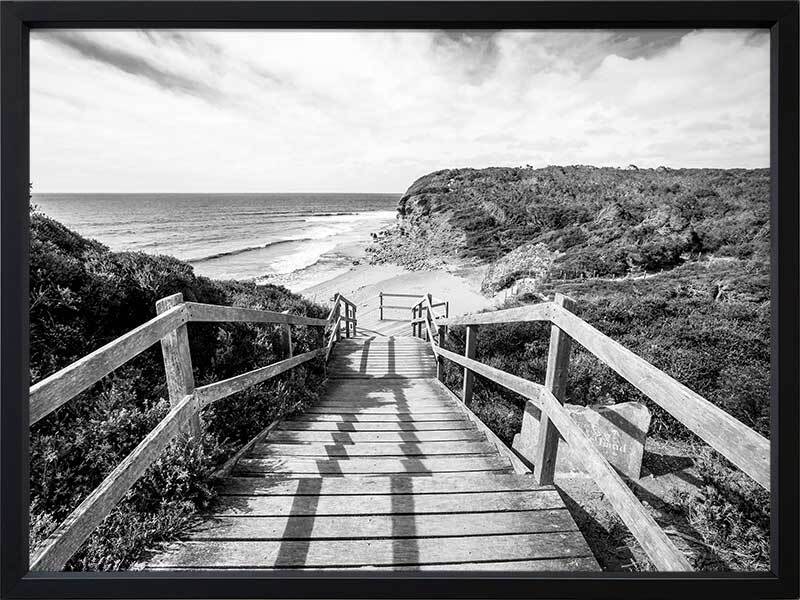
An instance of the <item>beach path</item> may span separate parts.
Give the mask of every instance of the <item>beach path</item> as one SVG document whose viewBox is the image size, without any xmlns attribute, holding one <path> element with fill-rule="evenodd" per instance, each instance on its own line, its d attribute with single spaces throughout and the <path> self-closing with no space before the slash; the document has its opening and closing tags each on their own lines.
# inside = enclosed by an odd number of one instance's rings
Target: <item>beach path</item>
<svg viewBox="0 0 800 600">
<path fill-rule="evenodd" d="M 321 304 L 328 304 L 336 293 L 341 293 L 357 305 L 359 335 L 376 336 L 400 336 L 411 335 L 410 321 L 411 317 L 410 307 L 417 301 L 410 298 L 405 299 L 393 298 L 385 304 L 402 307 L 385 309 L 382 320 L 379 309 L 379 293 L 401 293 L 421 296 L 429 292 L 436 298 L 448 299 L 451 316 L 477 312 L 492 306 L 491 300 L 480 293 L 480 277 L 477 272 L 469 276 L 455 274 L 444 270 L 422 271 L 410 271 L 398 265 L 359 265 L 350 271 L 326 282 L 301 291 L 301 295 Z"/>
<path fill-rule="evenodd" d="M 362 330 L 354 337 L 338 342 L 329 366 L 326 394 L 318 404 L 279 423 L 240 457 L 222 484 L 222 495 L 214 510 L 182 541 L 155 555 L 144 567 L 151 570 L 338 569 L 541 571 L 594 571 L 600 568 L 556 488 L 536 485 L 532 475 L 509 459 L 482 423 L 435 378 L 436 363 L 429 345 L 416 338 L 376 334 Z"/>
</svg>

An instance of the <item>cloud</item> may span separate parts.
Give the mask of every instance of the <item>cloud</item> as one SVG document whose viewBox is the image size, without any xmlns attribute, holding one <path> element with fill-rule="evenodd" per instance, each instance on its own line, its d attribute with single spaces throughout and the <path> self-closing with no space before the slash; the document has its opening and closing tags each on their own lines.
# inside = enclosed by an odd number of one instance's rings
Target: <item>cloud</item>
<svg viewBox="0 0 800 600">
<path fill-rule="evenodd" d="M 197 80 L 166 70 L 144 56 L 138 55 L 104 44 L 81 33 L 69 31 L 53 31 L 42 38 L 70 49 L 85 58 L 102 63 L 126 73 L 146 80 L 165 90 L 198 97 L 215 103 L 221 99 L 220 91 L 205 81 Z M 183 37 L 174 37 L 172 39 L 183 39 Z"/>
<path fill-rule="evenodd" d="M 494 30 L 476 31 L 378 30 L 36 31 L 31 38 L 31 170 L 38 191 L 401 191 L 426 171 L 465 166 L 576 164 L 693 167 L 765 167 L 769 161 L 769 36 L 767 31 L 683 30 Z"/>
</svg>

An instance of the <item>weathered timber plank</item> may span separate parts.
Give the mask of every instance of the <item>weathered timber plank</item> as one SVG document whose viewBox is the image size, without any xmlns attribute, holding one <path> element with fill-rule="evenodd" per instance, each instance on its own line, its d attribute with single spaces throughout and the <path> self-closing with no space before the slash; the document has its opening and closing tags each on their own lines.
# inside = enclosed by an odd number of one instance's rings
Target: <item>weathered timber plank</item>
<svg viewBox="0 0 800 600">
<path fill-rule="evenodd" d="M 29 393 L 30 410 L 29 423 L 33 424 L 128 361 L 159 341 L 167 334 L 186 322 L 188 318 L 185 308 L 181 305 L 168 310 L 89 354 L 75 362 L 31 386 Z"/>
<path fill-rule="evenodd" d="M 546 321 L 550 320 L 550 311 L 551 303 L 541 303 L 538 304 L 508 309 L 437 319 L 440 324 L 449 326 L 460 325 L 473 325 L 498 324 L 515 322 Z"/>
<path fill-rule="evenodd" d="M 197 410 L 197 399 L 191 394 L 178 403 L 142 441 L 57 528 L 34 553 L 31 563 L 31 570 L 48 571 L 60 570 L 86 539 L 113 509 L 119 501 L 167 446 L 190 416 Z"/>
<path fill-rule="evenodd" d="M 302 457 L 254 458 L 243 458 L 238 461 L 233 470 L 233 474 L 316 474 L 323 475 L 428 473 L 482 471 L 506 471 L 512 468 L 508 460 L 499 456 L 446 457 L 420 458 L 416 457 L 400 458 L 383 457 L 329 458 L 318 459 Z"/>
<path fill-rule="evenodd" d="M 517 534 L 577 531 L 577 527 L 566 508 L 561 509 L 488 513 L 428 514 L 418 515 L 299 516 L 295 515 L 272 517 L 213 517 L 191 531 L 187 537 L 193 540 L 257 540 L 387 538 L 488 535 L 495 534 Z"/>
<path fill-rule="evenodd" d="M 316 349 L 270 365 L 221 381 L 197 388 L 196 392 L 202 408 L 213 402 L 248 388 L 313 359 L 324 353 L 324 349 Z"/>
<path fill-rule="evenodd" d="M 334 400 L 325 399 L 314 406 L 321 406 L 333 408 L 382 408 L 399 407 L 401 406 L 414 408 L 433 407 L 453 408 L 455 405 L 453 401 L 449 399 L 431 397 L 427 398 L 409 398 L 400 395 L 392 397 L 368 396 L 357 398 Z"/>
<path fill-rule="evenodd" d="M 476 356 L 477 346 L 477 326 L 470 325 L 466 328 L 465 351 L 465 357 L 474 360 Z M 463 373 L 462 398 L 463 402 L 467 407 L 471 403 L 473 394 L 473 387 L 474 375 L 472 371 L 465 367 Z"/>
<path fill-rule="evenodd" d="M 186 302 L 190 322 L 249 322 L 313 326 L 325 327 L 328 323 L 327 319 L 320 319 L 263 310 L 207 304 L 192 302 Z"/>
<path fill-rule="evenodd" d="M 442 474 L 435 477 L 423 478 L 401 475 L 395 475 L 383 477 L 367 477 L 351 476 L 343 479 L 331 478 L 320 479 L 313 484 L 307 480 L 286 478 L 281 476 L 260 478 L 227 477 L 222 484 L 227 495 L 240 495 L 251 496 L 266 495 L 275 497 L 311 494 L 315 496 L 326 495 L 338 496 L 412 494 L 419 496 L 429 494 L 472 493 L 483 492 L 554 491 L 553 486 L 541 487 L 536 484 L 532 475 L 464 473 L 456 475 Z"/>
<path fill-rule="evenodd" d="M 411 567 L 399 566 L 390 570 L 397 571 L 415 570 L 424 571 L 490 571 L 502 573 L 511 571 L 522 572 L 556 572 L 569 573 L 602 571 L 593 555 L 588 556 L 551 559 L 527 560 L 492 561 L 465 563 L 434 563 Z"/>
<path fill-rule="evenodd" d="M 341 371 L 328 373 L 331 378 L 346 379 L 370 379 L 374 380 L 391 379 L 406 379 L 423 378 L 427 379 L 435 376 L 435 369 L 428 372 L 416 373 L 402 373 L 398 372 L 390 373 L 375 373 L 377 374 Z"/>
<path fill-rule="evenodd" d="M 383 565 L 396 566 L 443 562 L 518 560 L 536 558 L 557 558 L 587 555 L 588 550 L 582 536 L 575 531 L 515 535 L 409 539 L 284 541 L 219 541 L 209 542 L 191 541 L 181 544 L 178 549 L 155 558 L 152 566 L 179 568 L 183 566 L 245 567 L 340 566 Z"/>
<path fill-rule="evenodd" d="M 415 477 L 406 475 L 403 480 L 406 490 L 399 489 L 399 480 L 393 481 L 394 494 L 314 495 L 317 490 L 323 489 L 325 478 L 305 479 L 303 484 L 297 486 L 298 495 L 221 496 L 219 504 L 214 509 L 214 515 L 241 516 L 296 516 L 400 514 L 414 514 L 519 511 L 559 509 L 564 507 L 563 500 L 553 488 L 541 488 L 536 490 L 462 493 L 433 493 L 421 494 L 416 491 L 416 487 L 425 488 L 413 482 L 438 478 Z M 341 480 L 349 483 L 352 478 L 348 477 Z M 485 475 L 492 478 L 501 475 Z M 360 477 L 362 481 L 370 478 Z"/>
<path fill-rule="evenodd" d="M 393 383 L 389 382 L 386 387 L 374 390 L 384 392 L 395 390 L 402 390 L 406 391 L 410 390 L 423 391 L 433 389 L 433 383 L 429 381 L 420 380 L 422 381 L 406 382 L 402 383 L 398 382 Z M 346 390 L 346 391 L 362 389 L 362 391 L 369 391 L 374 388 L 374 383 L 366 382 L 331 382 L 327 390 L 333 393 L 338 390 Z"/>
<path fill-rule="evenodd" d="M 551 330 L 546 371 L 545 386 L 562 405 L 566 396 L 569 359 L 571 348 L 571 338 L 556 325 L 551 325 Z M 553 483 L 554 479 L 559 437 L 557 429 L 550 421 L 545 411 L 541 416 L 538 440 L 535 448 L 534 457 L 535 473 L 538 483 L 545 485 Z M 574 308 L 576 302 L 562 294 L 556 293 L 553 304 L 571 312 Z"/>
<path fill-rule="evenodd" d="M 770 445 L 768 440 L 704 398 L 565 309 L 554 305 L 551 311 L 553 323 L 565 331 L 574 339 L 688 428 L 766 489 L 770 490 Z"/>
<path fill-rule="evenodd" d="M 186 396 L 194 393 L 195 387 L 188 335 L 187 324 L 182 324 L 161 339 L 161 347 L 170 405 L 175 406 Z M 158 300 L 155 305 L 157 314 L 161 314 L 184 302 L 183 293 L 178 293 Z M 198 413 L 190 417 L 187 428 L 190 435 L 197 437 L 201 432 L 200 414 Z"/>
<path fill-rule="evenodd" d="M 686 558 L 674 545 L 614 469 L 605 459 L 579 426 L 572 420 L 566 410 L 548 389 L 544 389 L 541 395 L 543 410 L 570 446 L 585 468 L 644 550 L 657 569 L 669 571 L 693 571 L 692 567 Z"/>
<path fill-rule="evenodd" d="M 363 431 L 430 431 L 475 429 L 475 425 L 470 420 L 458 420 L 460 421 L 428 422 L 369 422 L 363 423 L 288 421 L 282 422 L 277 429 L 287 431 L 350 431 L 354 432 Z"/>
<path fill-rule="evenodd" d="M 452 411 L 440 413 L 424 413 L 419 415 L 410 413 L 384 414 L 379 413 L 366 415 L 333 413 L 331 414 L 300 414 L 293 417 L 293 420 L 299 421 L 318 422 L 343 422 L 347 423 L 356 422 L 431 422 L 461 420 L 464 416 Z"/>
<path fill-rule="evenodd" d="M 371 407 L 333 408 L 329 408 L 322 406 L 313 406 L 306 409 L 306 414 L 355 414 L 359 415 L 382 414 L 413 414 L 417 415 L 428 414 L 458 414 L 457 409 L 448 407 L 423 407 L 415 408 L 393 407 Z"/>
<path fill-rule="evenodd" d="M 386 443 L 362 443 L 350 445 L 336 444 L 293 444 L 259 443 L 252 447 L 251 457 L 266 456 L 278 457 L 283 456 L 345 457 L 364 456 L 426 456 L 449 455 L 496 454 L 496 449 L 493 445 L 486 442 L 461 442 L 433 442 L 396 444 Z"/>
<path fill-rule="evenodd" d="M 307 431 L 302 432 L 284 431 L 273 431 L 268 438 L 270 441 L 291 442 L 317 442 L 346 444 L 368 442 L 389 442 L 396 443 L 400 442 L 453 441 L 459 440 L 470 441 L 482 441 L 486 439 L 484 433 L 474 430 L 456 430 L 450 431 L 391 432 L 329 432 Z"/>
<path fill-rule="evenodd" d="M 395 293 L 382 292 L 383 297 L 402 297 L 409 298 L 418 299 L 420 295 L 418 294 Z M 410 307 L 404 307 L 402 308 L 410 309 Z"/>
<path fill-rule="evenodd" d="M 551 559 L 495 561 L 450 563 L 443 562 L 409 566 L 405 565 L 396 566 L 386 565 L 378 567 L 372 566 L 363 566 L 345 567 L 339 566 L 329 567 L 294 567 L 296 571 L 359 571 L 415 571 L 447 573 L 451 572 L 470 571 L 495 572 L 500 574 L 512 571 L 521 572 L 561 572 L 565 573 L 592 572 L 601 570 L 593 556 Z M 260 569 L 228 567 L 219 570 L 230 572 Z M 152 571 L 172 571 L 172 567 L 149 567 L 145 569 Z M 182 571 L 208 570 L 208 567 L 182 567 Z M 269 567 L 261 570 L 269 572 Z"/>
</svg>

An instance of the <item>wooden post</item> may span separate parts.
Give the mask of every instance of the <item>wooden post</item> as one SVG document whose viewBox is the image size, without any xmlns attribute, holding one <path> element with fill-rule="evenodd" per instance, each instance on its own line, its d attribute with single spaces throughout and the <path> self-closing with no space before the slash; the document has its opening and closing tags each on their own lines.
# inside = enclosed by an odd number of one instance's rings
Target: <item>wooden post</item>
<svg viewBox="0 0 800 600">
<path fill-rule="evenodd" d="M 442 357 L 437 355 L 437 379 L 442 382 L 444 381 L 444 361 Z M 441 346 L 443 345 L 443 341 L 445 334 L 445 326 L 438 326 L 438 345 Z"/>
<path fill-rule="evenodd" d="M 161 339 L 161 346 L 165 369 L 168 392 L 171 406 L 175 407 L 188 395 L 194 393 L 195 385 L 193 375 L 187 327 L 184 323 Z M 156 310 L 159 314 L 184 302 L 181 292 L 161 299 L 156 302 Z M 187 422 L 187 432 L 196 438 L 201 433 L 199 413 L 195 412 Z"/>
<path fill-rule="evenodd" d="M 350 305 L 345 302 L 344 307 L 345 305 L 345 337 L 348 338 L 350 337 L 350 320 L 349 322 L 350 314 Z"/>
<path fill-rule="evenodd" d="M 282 344 L 284 352 L 283 355 L 284 358 L 291 358 L 293 355 L 293 346 L 291 334 L 291 326 L 288 324 L 281 324 L 282 334 Z M 282 312 L 282 314 L 289 314 L 290 311 L 288 309 Z"/>
<path fill-rule="evenodd" d="M 427 313 L 427 318 L 431 325 L 430 331 L 426 326 L 426 330 L 427 336 L 426 341 L 431 341 L 430 336 L 434 334 L 435 324 L 434 315 L 432 307 L 433 303 L 433 299 L 431 294 L 427 292 L 427 300 L 428 300 L 426 309 Z"/>
<path fill-rule="evenodd" d="M 380 303 L 379 310 L 379 320 L 383 320 L 383 294 L 382 292 L 383 291 L 379 292 L 379 299 Z"/>
<path fill-rule="evenodd" d="M 568 376 L 568 367 L 571 344 L 571 338 L 563 331 L 555 325 L 551 325 L 551 333 L 545 382 L 545 386 L 562 405 L 566 392 Z M 554 481 L 559 435 L 557 430 L 548 417 L 546 412 L 542 409 L 539 427 L 538 443 L 534 454 L 535 477 L 539 485 L 551 485 Z M 575 305 L 573 300 L 561 294 L 556 293 L 554 303 L 571 311 Z"/>
<path fill-rule="evenodd" d="M 476 359 L 477 326 L 473 325 L 468 325 L 466 329 L 465 357 L 471 359 Z M 474 373 L 469 369 L 465 367 L 464 370 L 462 400 L 468 407 L 471 402 L 473 393 L 473 387 Z"/>
</svg>

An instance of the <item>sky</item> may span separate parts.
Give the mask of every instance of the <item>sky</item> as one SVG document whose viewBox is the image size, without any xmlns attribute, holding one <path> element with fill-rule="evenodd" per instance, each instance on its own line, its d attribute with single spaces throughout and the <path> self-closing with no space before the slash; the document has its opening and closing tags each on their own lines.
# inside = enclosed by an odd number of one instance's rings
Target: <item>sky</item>
<svg viewBox="0 0 800 600">
<path fill-rule="evenodd" d="M 125 30 L 41 30 L 32 32 L 30 45 L 31 177 L 34 192 L 403 192 L 420 176 L 439 169 L 468 167 L 588 164 L 599 166 L 759 168 L 769 166 L 769 35 L 767 30 L 382 31 L 372 30 L 261 31 Z"/>
</svg>

